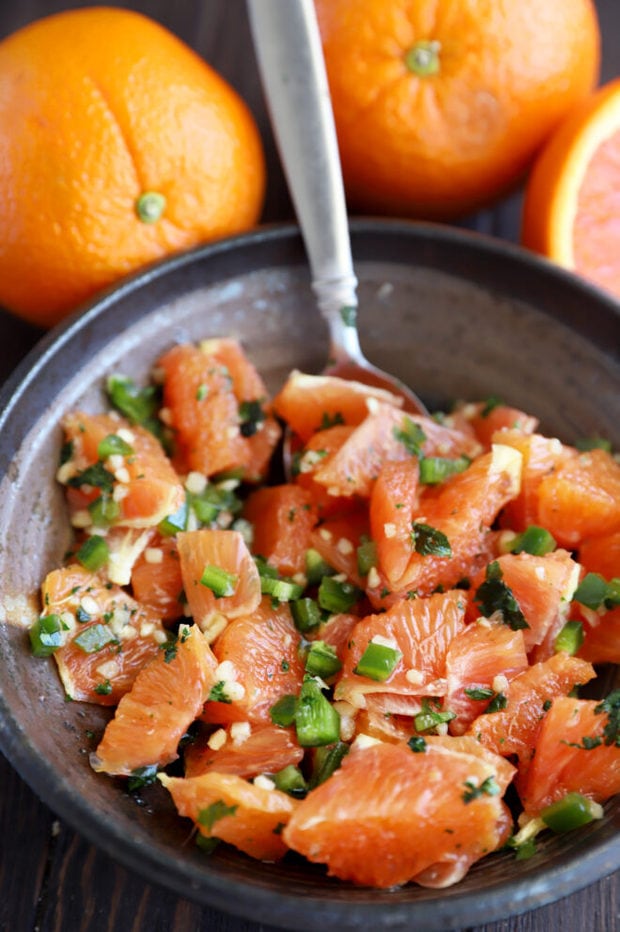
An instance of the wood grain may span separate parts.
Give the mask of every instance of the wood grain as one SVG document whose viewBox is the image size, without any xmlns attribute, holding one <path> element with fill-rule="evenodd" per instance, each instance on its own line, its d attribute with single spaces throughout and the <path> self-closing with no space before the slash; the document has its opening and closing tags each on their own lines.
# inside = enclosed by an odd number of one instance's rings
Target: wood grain
<svg viewBox="0 0 620 932">
<path fill-rule="evenodd" d="M 60 822 L 38 799 L 0 754 L 0 930 L 8 932 L 192 932 L 276 932 L 270 927 L 242 920 L 197 905 L 151 885 L 121 867 Z M 198 50 L 244 97 L 255 115 L 264 140 L 269 167 L 269 181 L 263 221 L 290 220 L 293 215 L 256 72 L 243 0 L 175 0 L 138 0 L 132 3 L 118 4 L 152 16 Z M 462 916 L 461 932 L 611 932 L 620 929 L 620 872 L 552 905 L 511 919 L 470 928 L 467 915 Z M 603 38 L 602 81 L 620 75 L 620 0 L 597 0 Z M 0 2 L 0 37 L 41 16 L 86 4 L 69 0 L 22 0 L 18 3 Z M 40 334 L 35 329 L 18 323 L 0 311 L 0 379 L 4 379 Z M 462 225 L 511 240 L 517 239 L 520 199 L 518 192 L 493 210 L 485 211 L 465 221 Z"/>
</svg>

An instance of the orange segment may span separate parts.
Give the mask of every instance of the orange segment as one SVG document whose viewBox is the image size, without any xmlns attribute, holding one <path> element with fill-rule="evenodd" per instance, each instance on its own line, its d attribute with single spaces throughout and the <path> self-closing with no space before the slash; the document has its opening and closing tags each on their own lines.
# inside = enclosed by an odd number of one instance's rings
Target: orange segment
<svg viewBox="0 0 620 932">
<path fill-rule="evenodd" d="M 525 649 L 529 653 L 538 647 L 534 660 L 544 660 L 553 653 L 553 643 L 556 636 L 566 622 L 571 599 L 579 581 L 580 567 L 566 550 L 558 550 L 543 556 L 536 556 L 528 553 L 504 554 L 497 559 L 501 574 L 501 581 L 511 590 L 528 626 L 522 630 Z M 472 582 L 475 603 L 477 590 L 484 580 L 484 572 L 477 575 Z"/>
<path fill-rule="evenodd" d="M 528 765 L 545 712 L 544 704 L 565 695 L 576 685 L 585 684 L 595 677 L 595 671 L 589 663 L 563 653 L 557 653 L 546 661 L 531 666 L 513 678 L 504 689 L 503 694 L 507 700 L 505 709 L 478 716 L 471 725 L 467 733 L 473 736 L 488 748 L 504 756 L 516 754 L 522 767 Z"/>
<path fill-rule="evenodd" d="M 407 425 L 413 425 L 423 432 L 422 452 L 427 456 L 455 457 L 461 455 L 475 456 L 481 451 L 477 441 L 459 431 L 441 425 L 430 418 L 416 415 L 405 415 L 391 404 L 373 405 L 371 411 L 329 461 L 319 467 L 314 476 L 315 481 L 325 487 L 330 495 L 336 495 L 368 497 L 383 464 L 387 462 L 407 460 L 411 457 L 411 452 L 402 438 L 402 433 L 407 430 Z"/>
<path fill-rule="evenodd" d="M 206 352 L 191 344 L 175 346 L 162 356 L 157 365 L 164 373 L 163 399 L 178 447 L 177 455 L 186 470 L 193 470 L 209 476 L 231 469 L 241 468 L 254 480 L 263 474 L 280 432 L 272 418 L 267 419 L 267 399 L 264 384 L 239 347 L 232 341 L 206 341 Z M 251 428 L 245 420 L 241 404 L 255 401 L 262 417 Z M 260 440 L 252 440 L 264 432 Z M 246 396 L 256 391 L 259 395 Z"/>
<path fill-rule="evenodd" d="M 445 706 L 457 716 L 450 723 L 450 733 L 456 735 L 462 735 L 474 719 L 483 712 L 490 702 L 491 696 L 485 699 L 475 699 L 475 691 L 486 690 L 494 694 L 493 684 L 498 673 L 509 681 L 516 675 L 526 669 L 528 665 L 522 630 L 515 631 L 501 623 L 486 621 L 468 625 L 464 630 L 458 632 L 449 644 L 446 657 L 447 691 Z"/>
<path fill-rule="evenodd" d="M 358 425 L 365 419 L 369 412 L 368 399 L 398 408 L 402 406 L 402 398 L 387 391 L 354 381 L 332 376 L 317 376 L 293 370 L 282 388 L 273 400 L 273 408 L 305 444 L 316 431 L 334 424 Z"/>
<path fill-rule="evenodd" d="M 615 577 L 620 577 L 620 530 L 614 532 L 583 540 L 579 548 L 579 561 L 586 571 L 601 574 L 607 581 Z"/>
<path fill-rule="evenodd" d="M 219 634 L 229 619 L 250 613 L 258 607 L 261 598 L 260 579 L 256 565 L 241 534 L 233 530 L 204 529 L 182 532 L 176 536 L 185 596 L 194 620 L 211 640 Z M 213 567 L 229 575 L 233 591 L 231 595 L 218 596 L 201 581 L 206 567 Z"/>
<path fill-rule="evenodd" d="M 498 769 L 487 760 L 472 754 L 452 751 L 446 747 L 427 746 L 425 753 L 414 754 L 405 744 L 380 743 L 364 749 L 352 750 L 335 773 L 300 802 L 283 833 L 285 843 L 312 861 L 326 864 L 330 875 L 364 885 L 387 888 L 414 880 L 429 886 L 444 886 L 448 869 L 451 883 L 463 876 L 471 864 L 485 853 L 496 849 L 507 839 L 511 821 L 501 797 L 500 784 L 496 795 L 481 793 L 466 803 L 464 796 L 487 781 L 497 781 Z"/>
<path fill-rule="evenodd" d="M 304 752 L 297 742 L 293 729 L 269 725 L 251 727 L 249 723 L 236 732 L 234 724 L 224 732 L 226 740 L 222 746 L 214 749 L 209 746 L 210 736 L 203 732 L 187 748 L 184 755 L 185 777 L 192 777 L 212 771 L 220 773 L 233 773 L 245 778 L 252 778 L 259 774 L 273 774 L 290 765 L 298 765 L 302 760 Z"/>
<path fill-rule="evenodd" d="M 234 619 L 217 639 L 213 648 L 225 683 L 232 681 L 239 685 L 233 690 L 231 702 L 212 701 L 206 702 L 203 717 L 206 722 L 222 723 L 245 721 L 260 724 L 270 724 L 270 707 L 285 694 L 298 694 L 303 678 L 304 666 L 300 656 L 300 636 L 293 623 L 288 605 L 283 603 L 274 608 L 270 598 L 265 596 L 253 613 Z"/>
<path fill-rule="evenodd" d="M 183 583 L 179 556 L 175 537 L 158 535 L 151 540 L 148 552 L 143 552 L 136 561 L 131 572 L 131 585 L 134 595 L 142 604 L 151 608 L 165 621 L 174 621 L 183 615 Z"/>
<path fill-rule="evenodd" d="M 354 431 L 354 426 L 339 424 L 313 434 L 299 453 L 298 472 L 294 479 L 295 483 L 308 491 L 316 505 L 319 515 L 324 516 L 348 510 L 352 507 L 352 498 L 341 496 L 330 495 L 326 488 L 315 481 L 315 474 L 321 467 L 326 466 Z"/>
<path fill-rule="evenodd" d="M 570 115 L 554 133 L 537 161 L 527 184 L 522 227 L 522 240 L 525 245 L 620 296 L 620 264 L 618 260 L 620 201 L 620 80 L 614 80 L 601 88 Z"/>
<path fill-rule="evenodd" d="M 58 477 L 74 486 L 84 470 L 97 464 L 104 470 L 103 481 L 109 483 L 109 487 L 99 487 L 92 481 L 70 491 L 78 494 L 72 500 L 82 509 L 106 491 L 118 506 L 118 514 L 111 523 L 131 527 L 149 527 L 157 525 L 164 517 L 177 511 L 185 500 L 185 494 L 179 479 L 158 441 L 150 432 L 138 425 L 134 425 L 117 415 L 97 414 L 75 411 L 63 418 L 63 427 L 67 441 L 72 444 L 72 456 L 59 472 Z M 100 462 L 98 454 L 99 443 L 110 435 L 119 436 L 119 430 L 133 451 L 128 455 L 114 455 Z"/>
<path fill-rule="evenodd" d="M 536 743 L 536 752 L 527 772 L 527 777 L 518 788 L 527 814 L 536 815 L 543 808 L 568 792 L 578 792 L 598 802 L 603 802 L 620 791 L 620 748 L 613 742 L 606 745 L 604 730 L 610 719 L 605 711 L 595 712 L 600 707 L 598 701 L 566 698 L 556 698 L 545 718 Z M 601 742 L 593 747 L 584 747 L 584 738 L 596 741 Z"/>
<path fill-rule="evenodd" d="M 571 548 L 578 546 L 583 539 L 620 530 L 620 464 L 605 450 L 595 449 L 568 460 L 553 473 L 543 478 L 538 488 L 538 522 L 550 531 L 560 546 Z"/>
<path fill-rule="evenodd" d="M 198 627 L 182 625 L 174 644 L 159 652 L 152 662 L 139 672 L 131 689 L 120 701 L 114 717 L 109 723 L 91 761 L 94 770 L 111 774 L 128 775 L 135 769 L 150 765 L 165 766 L 176 759 L 178 743 L 190 724 L 196 719 L 213 684 L 216 665 L 215 659 L 204 636 Z"/>
<path fill-rule="evenodd" d="M 372 490 L 369 510 L 371 534 L 377 545 L 378 566 L 385 576 L 390 586 L 396 585 L 406 569 L 411 550 L 411 533 L 413 512 L 418 502 L 418 489 L 419 467 L 417 458 L 412 457 L 402 462 L 387 463 L 382 467 Z"/>
<path fill-rule="evenodd" d="M 124 694 L 131 688 L 140 670 L 159 653 L 166 636 L 159 617 L 148 607 L 140 605 L 124 591 L 78 565 L 74 564 L 51 572 L 45 579 L 42 586 L 42 600 L 46 612 L 60 615 L 69 627 L 66 644 L 54 653 L 66 695 L 75 700 L 97 703 L 101 705 L 116 705 Z M 100 641 L 104 646 L 89 653 L 79 645 L 90 628 L 92 638 L 99 631 L 103 636 Z"/>
<path fill-rule="evenodd" d="M 187 778 L 170 777 L 165 774 L 159 774 L 159 779 L 171 794 L 180 815 L 191 819 L 201 834 L 207 837 L 219 838 L 255 858 L 267 861 L 275 861 L 283 857 L 287 849 L 281 837 L 282 827 L 287 823 L 295 809 L 296 801 L 286 794 L 276 789 L 268 790 L 248 782 L 235 774 L 210 772 L 203 775 Z"/>
<path fill-rule="evenodd" d="M 506 504 L 502 514 L 502 525 L 517 531 L 524 531 L 529 525 L 538 523 L 538 492 L 541 481 L 545 476 L 550 474 L 567 460 L 577 455 L 575 450 L 562 444 L 558 439 L 546 437 L 537 433 L 527 434 L 513 430 L 505 430 L 495 436 L 497 442 L 510 446 L 519 451 L 523 458 L 522 478 L 520 491 L 516 497 Z"/>
<path fill-rule="evenodd" d="M 445 669 L 446 654 L 449 644 L 464 624 L 465 600 L 461 592 L 452 591 L 447 593 L 438 593 L 427 598 L 402 601 L 381 614 L 371 615 L 358 622 L 351 632 L 342 672 L 335 691 L 335 698 L 347 701 L 357 707 L 365 707 L 365 695 L 373 693 L 383 693 L 421 696 L 428 695 L 442 695 L 446 692 Z M 403 655 L 386 681 L 376 681 L 355 672 L 358 663 L 371 642 L 379 637 L 379 642 L 391 645 Z"/>
<path fill-rule="evenodd" d="M 439 487 L 438 491 L 421 496 L 414 517 L 415 522 L 439 532 L 446 538 L 450 549 L 450 554 L 422 553 L 415 551 L 413 541 L 408 542 L 409 552 L 407 565 L 401 577 L 392 588 L 403 596 L 409 591 L 417 591 L 418 595 L 425 595 L 435 590 L 438 585 L 449 589 L 477 569 L 477 561 L 487 548 L 486 543 L 490 526 L 503 506 L 517 494 L 520 486 L 521 457 L 517 450 L 501 445 L 494 445 L 493 451 L 480 456 L 463 472 L 449 479 Z M 382 590 L 391 591 L 382 580 L 379 586 L 370 587 L 368 594 L 374 604 L 382 604 Z"/>
<path fill-rule="evenodd" d="M 528 435 L 533 433 L 539 424 L 538 419 L 516 408 L 500 403 L 492 405 L 482 402 L 472 404 L 464 404 L 457 408 L 453 414 L 457 419 L 460 413 L 468 420 L 477 438 L 484 448 L 489 449 L 492 442 L 502 443 L 501 437 L 494 437 L 494 434 L 500 431 L 514 431 L 519 434 Z"/>
<path fill-rule="evenodd" d="M 293 484 L 285 484 L 258 489 L 249 495 L 244 507 L 244 516 L 253 525 L 252 552 L 261 556 L 285 575 L 292 575 L 306 572 L 306 551 L 309 547 L 310 533 L 316 522 L 316 512 L 309 492 Z"/>
</svg>

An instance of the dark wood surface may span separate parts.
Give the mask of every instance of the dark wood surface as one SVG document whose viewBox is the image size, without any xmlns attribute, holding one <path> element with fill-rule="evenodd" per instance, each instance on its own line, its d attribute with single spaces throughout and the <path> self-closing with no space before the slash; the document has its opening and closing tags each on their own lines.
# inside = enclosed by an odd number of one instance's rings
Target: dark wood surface
<svg viewBox="0 0 620 932">
<path fill-rule="evenodd" d="M 0 930 L 12 932 L 174 932 L 270 932 L 269 928 L 200 906 L 141 880 L 87 843 L 74 830 L 59 822 L 0 754 Z M 198 50 L 242 94 L 254 112 L 263 135 L 269 166 L 269 183 L 263 219 L 267 221 L 291 220 L 292 210 L 272 138 L 257 76 L 243 0 L 138 0 L 134 3 L 114 4 L 137 9 L 157 19 Z M 554 904 L 516 917 L 469 929 L 468 916 L 462 916 L 462 932 L 530 932 L 535 929 L 556 932 L 609 932 L 620 929 L 620 872 Z M 4 0 L 0 4 L 0 38 L 42 15 L 85 4 L 69 0 Z M 603 81 L 620 75 L 620 0 L 597 0 L 603 35 Z M 0 379 L 4 378 L 38 336 L 33 329 L 2 315 L 0 319 Z M 517 240 L 520 201 L 518 193 L 493 209 L 470 218 L 465 225 L 508 239 Z"/>
</svg>

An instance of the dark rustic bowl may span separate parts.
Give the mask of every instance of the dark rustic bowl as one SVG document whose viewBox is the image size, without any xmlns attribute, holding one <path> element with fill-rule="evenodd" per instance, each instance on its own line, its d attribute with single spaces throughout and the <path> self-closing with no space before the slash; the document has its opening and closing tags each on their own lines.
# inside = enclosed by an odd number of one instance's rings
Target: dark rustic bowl
<svg viewBox="0 0 620 932">
<path fill-rule="evenodd" d="M 93 706 L 65 702 L 53 662 L 32 659 L 23 628 L 0 624 L 0 737 L 3 750 L 28 783 L 60 817 L 125 865 L 149 879 L 206 904 L 253 919 L 295 929 L 445 929 L 491 921 L 554 901 L 620 867 L 620 799 L 607 805 L 605 818 L 568 836 L 546 839 L 533 859 L 518 863 L 507 852 L 494 855 L 475 866 L 461 884 L 440 892 L 412 886 L 389 892 L 360 889 L 327 878 L 322 870 L 292 860 L 268 866 L 223 848 L 207 859 L 188 842 L 187 822 L 176 817 L 164 790 L 146 790 L 141 806 L 116 781 L 93 773 L 88 765 L 89 731 L 99 732 L 108 714 Z M 101 408 L 103 376 L 116 369 L 142 379 L 159 353 L 175 341 L 230 334 L 240 338 L 273 390 L 293 366 L 318 372 L 326 357 L 327 333 L 313 303 L 301 240 L 294 228 L 273 228 L 212 245 L 162 263 L 121 284 L 49 336 L 28 356 L 3 391 L 0 419 L 0 567 L 2 620 L 25 621 L 36 609 L 33 596 L 45 573 L 60 561 L 68 538 L 62 496 L 53 479 L 61 438 L 58 424 L 63 412 L 76 405 Z M 369 358 L 411 384 L 433 409 L 457 398 L 481 398 L 493 393 L 539 417 L 542 429 L 570 442 L 581 436 L 604 435 L 620 446 L 619 305 L 592 287 L 511 246 L 447 228 L 394 222 L 354 222 L 353 247 L 361 288 L 360 337 Z M 604 672 L 602 688 L 620 682 L 616 670 Z"/>
</svg>

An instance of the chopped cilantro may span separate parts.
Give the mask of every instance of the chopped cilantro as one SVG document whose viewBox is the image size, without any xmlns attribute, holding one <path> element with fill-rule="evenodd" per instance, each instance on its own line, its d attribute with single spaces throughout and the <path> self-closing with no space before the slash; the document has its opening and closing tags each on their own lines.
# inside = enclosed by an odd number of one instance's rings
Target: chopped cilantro
<svg viewBox="0 0 620 932">
<path fill-rule="evenodd" d="M 222 703 L 231 704 L 232 701 L 226 693 L 225 688 L 226 685 L 224 681 L 218 681 L 211 689 L 208 696 L 208 701 L 218 702 Z"/>
<path fill-rule="evenodd" d="M 462 793 L 462 799 L 466 804 L 483 795 L 494 796 L 500 794 L 501 790 L 494 777 L 491 776 L 486 778 L 480 785 L 476 785 L 473 780 L 466 780 L 464 785 L 468 788 Z"/>
<path fill-rule="evenodd" d="M 225 817 L 234 815 L 237 810 L 237 805 L 227 806 L 223 800 L 217 800 L 205 808 L 199 810 L 197 817 L 197 821 L 203 826 L 211 831 L 216 822 Z"/>
<path fill-rule="evenodd" d="M 86 468 L 76 475 L 70 478 L 66 484 L 72 487 L 78 488 L 84 485 L 88 485 L 99 488 L 106 492 L 112 493 L 114 485 L 114 475 L 104 467 L 102 463 L 99 462 Z"/>
<path fill-rule="evenodd" d="M 422 428 L 409 416 L 405 415 L 401 427 L 393 426 L 393 437 L 404 445 L 407 451 L 413 456 L 421 457 L 422 453 L 422 445 L 427 438 Z"/>
<path fill-rule="evenodd" d="M 475 601 L 481 612 L 486 618 L 498 613 L 501 617 L 502 621 L 513 630 L 530 628 L 511 589 L 503 581 L 503 574 L 498 561 L 494 561 L 487 565 L 485 581 L 478 588 L 475 594 Z"/>
<path fill-rule="evenodd" d="M 614 745 L 620 748 L 620 689 L 615 689 L 601 702 L 596 706 L 594 710 L 596 714 L 607 714 L 608 720 L 603 730 L 605 738 L 605 745 L 609 746 Z"/>
<path fill-rule="evenodd" d="M 439 530 L 423 523 L 413 522 L 412 527 L 411 538 L 415 551 L 423 556 L 430 555 L 448 557 L 452 555 L 452 551 L 450 543 L 446 535 Z"/>
</svg>

